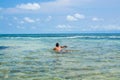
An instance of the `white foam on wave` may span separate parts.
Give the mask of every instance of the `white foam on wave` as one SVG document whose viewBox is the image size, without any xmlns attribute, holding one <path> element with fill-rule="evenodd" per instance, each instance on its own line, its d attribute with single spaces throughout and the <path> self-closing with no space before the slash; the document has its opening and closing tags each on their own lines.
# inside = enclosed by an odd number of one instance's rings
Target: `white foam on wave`
<svg viewBox="0 0 120 80">
<path fill-rule="evenodd" d="M 65 38 L 73 39 L 77 38 L 86 39 L 120 39 L 120 36 L 69 36 L 71 37 L 67 37 Z"/>
<path fill-rule="evenodd" d="M 0 39 L 32 39 L 30 40 L 37 39 L 41 39 L 41 37 L 3 37 Z"/>
<path fill-rule="evenodd" d="M 84 36 L 72 36 L 70 37 L 65 37 L 68 38 L 82 38 Z"/>
<path fill-rule="evenodd" d="M 9 39 L 13 40 L 11 39 L 15 40 L 13 39 L 17 40 L 21 39 L 20 40 L 24 39 L 31 40 L 35 40 L 46 39 L 50 38 L 51 39 L 61 39 L 65 38 L 72 39 L 78 39 L 76 38 L 83 39 L 120 39 L 120 36 L 69 36 L 65 37 L 1 37 L 0 39 Z"/>
</svg>

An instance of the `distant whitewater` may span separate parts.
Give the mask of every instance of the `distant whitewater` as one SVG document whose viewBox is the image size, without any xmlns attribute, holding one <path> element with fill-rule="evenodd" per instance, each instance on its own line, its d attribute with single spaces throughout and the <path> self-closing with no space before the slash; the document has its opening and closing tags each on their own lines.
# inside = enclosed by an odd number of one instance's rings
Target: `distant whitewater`
<svg viewBox="0 0 120 80">
<path fill-rule="evenodd" d="M 84 34 L 86 33 L 83 33 L 79 34 L 0 34 L 0 38 L 9 39 L 23 39 L 21 38 L 26 39 L 24 38 L 29 39 L 40 39 L 42 37 L 51 37 L 66 38 L 72 38 L 87 39 L 120 39 L 120 33 L 93 33 L 87 34 L 89 33 Z"/>
<path fill-rule="evenodd" d="M 97 80 L 119 80 L 120 78 L 120 34 L 111 34 L 113 33 L 107 34 L 97 34 L 93 33 L 95 34 L 0 34 L 0 79 L 3 80 Z M 67 50 L 73 50 L 73 52 L 69 52 L 65 54 L 58 54 L 56 53 L 52 50 L 55 45 L 56 42 L 59 42 L 61 46 L 62 45 L 66 45 L 68 46 Z"/>
</svg>

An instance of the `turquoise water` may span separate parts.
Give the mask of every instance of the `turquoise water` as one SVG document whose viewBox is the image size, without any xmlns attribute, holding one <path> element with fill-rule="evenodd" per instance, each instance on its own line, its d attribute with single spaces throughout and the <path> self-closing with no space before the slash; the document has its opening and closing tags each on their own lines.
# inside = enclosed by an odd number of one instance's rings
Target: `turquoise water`
<svg viewBox="0 0 120 80">
<path fill-rule="evenodd" d="M 9 34 L 4 35 L 0 35 L 0 80 L 119 80 L 120 78 L 120 34 L 33 34 L 26 34 L 28 35 L 22 34 L 23 35 L 17 34 Z M 67 50 L 73 50 L 73 51 L 62 54 L 60 54 L 56 53 L 52 50 L 55 45 L 56 42 L 59 42 L 61 46 L 62 45 L 66 45 L 68 46 Z"/>
</svg>

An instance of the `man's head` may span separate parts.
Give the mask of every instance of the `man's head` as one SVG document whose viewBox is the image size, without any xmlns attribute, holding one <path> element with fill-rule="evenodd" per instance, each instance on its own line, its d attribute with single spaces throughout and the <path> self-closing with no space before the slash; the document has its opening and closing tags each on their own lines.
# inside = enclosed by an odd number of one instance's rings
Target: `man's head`
<svg viewBox="0 0 120 80">
<path fill-rule="evenodd" d="M 59 43 L 56 43 L 56 47 L 59 47 Z"/>
</svg>

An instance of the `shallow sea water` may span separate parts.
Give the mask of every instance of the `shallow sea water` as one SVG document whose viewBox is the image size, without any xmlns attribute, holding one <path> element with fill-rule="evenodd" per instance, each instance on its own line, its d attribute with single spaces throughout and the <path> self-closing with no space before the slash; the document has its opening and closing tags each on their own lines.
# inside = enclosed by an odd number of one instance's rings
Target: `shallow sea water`
<svg viewBox="0 0 120 80">
<path fill-rule="evenodd" d="M 60 37 L 56 37 L 54 36 L 46 37 L 19 37 L 14 37 L 10 36 L 4 37 L 5 36 L 0 37 L 0 80 L 118 80 L 120 79 L 120 36 L 116 36 L 119 37 L 118 39 L 114 39 L 117 37 L 113 36 L 112 37 L 112 39 L 107 37 L 111 37 L 111 36 L 100 36 L 93 36 L 89 40 L 88 36 L 84 38 L 81 38 L 81 36 L 62 36 L 56 35 Z M 56 41 L 60 43 L 60 45 L 66 45 L 69 47 L 65 50 L 72 50 L 72 51 L 65 53 L 59 54 L 61 53 L 55 53 L 52 49 L 55 45 Z"/>
</svg>

